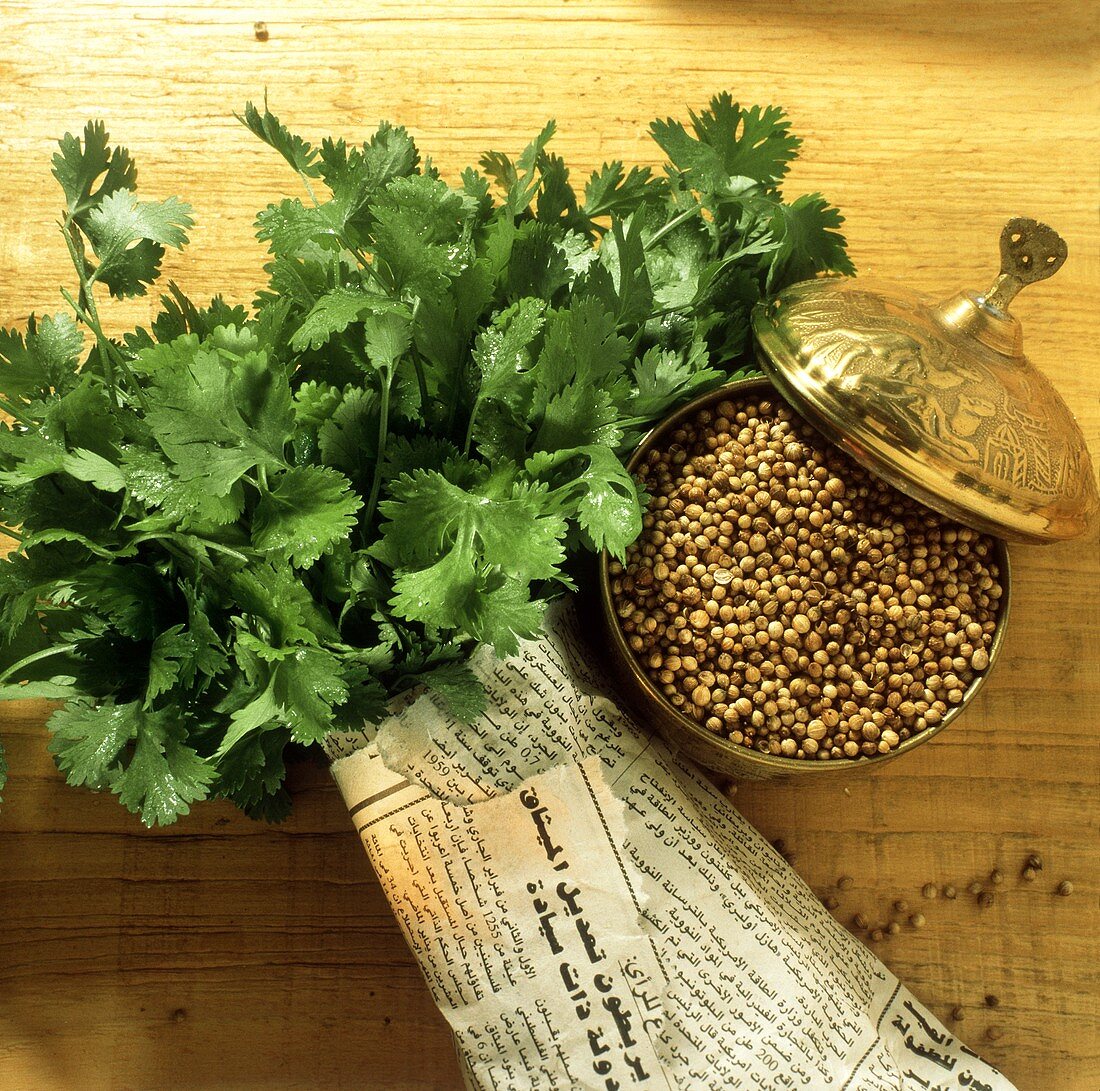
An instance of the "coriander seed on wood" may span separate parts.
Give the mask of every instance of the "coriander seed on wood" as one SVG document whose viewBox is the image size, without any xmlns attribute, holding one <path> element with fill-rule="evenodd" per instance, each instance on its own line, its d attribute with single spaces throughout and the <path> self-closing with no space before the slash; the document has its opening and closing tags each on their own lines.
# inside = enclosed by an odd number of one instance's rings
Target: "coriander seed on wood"
<svg viewBox="0 0 1100 1091">
<path fill-rule="evenodd" d="M 650 497 L 641 537 L 629 548 L 625 563 L 610 562 L 609 589 L 622 635 L 648 679 L 668 704 L 718 738 L 762 754 L 819 762 L 879 757 L 944 720 L 989 663 L 1002 594 L 995 540 L 935 514 L 865 470 L 827 442 L 776 395 L 758 390 L 699 407 L 646 452 L 635 469 Z"/>
</svg>

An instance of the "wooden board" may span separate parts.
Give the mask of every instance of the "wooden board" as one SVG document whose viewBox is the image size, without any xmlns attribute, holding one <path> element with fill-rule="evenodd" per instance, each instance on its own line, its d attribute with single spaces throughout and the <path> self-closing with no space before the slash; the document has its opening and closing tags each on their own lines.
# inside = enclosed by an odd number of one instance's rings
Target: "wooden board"
<svg viewBox="0 0 1100 1091">
<path fill-rule="evenodd" d="M 263 260 L 250 225 L 258 207 L 297 190 L 288 171 L 233 120 L 232 111 L 267 90 L 273 107 L 304 134 L 364 137 L 383 116 L 407 124 L 450 177 L 487 147 L 517 150 L 552 115 L 560 122 L 557 146 L 579 176 L 608 158 L 657 162 L 644 130 L 651 116 L 683 113 L 725 87 L 742 101 L 784 103 L 806 143 L 789 190 L 823 190 L 846 211 L 852 253 L 861 271 L 908 280 L 927 291 L 984 286 L 994 266 L 998 228 L 1018 211 L 1050 220 L 1067 236 L 1072 257 L 1057 278 L 1018 300 L 1030 350 L 1081 419 L 1096 459 L 1100 449 L 1096 362 L 1098 265 L 1096 20 L 1091 4 L 844 0 L 831 3 L 616 0 L 525 3 L 207 4 L 5 0 L 0 19 L 0 323 L 23 323 L 29 310 L 58 310 L 57 284 L 69 283 L 49 162 L 53 140 L 96 115 L 136 154 L 148 196 L 184 195 L 198 210 L 194 246 L 165 266 L 194 295 L 232 287 L 247 301 Z M 113 802 L 64 787 L 46 754 L 43 709 L 30 703 L 0 712 L 14 774 L 0 816 L 0 1088 L 350 1087 L 448 1090 L 460 1087 L 447 1033 L 401 940 L 323 767 L 296 768 L 296 816 L 276 830 L 257 826 L 222 806 L 206 807 L 167 831 L 146 833 Z M 850 786 L 742 786 L 736 801 L 770 838 L 784 838 L 800 873 L 825 896 L 841 874 L 855 879 L 836 912 L 883 921 L 898 897 L 924 912 L 928 923 L 880 944 L 881 957 L 942 1016 L 963 1005 L 960 1032 L 1026 1090 L 1100 1086 L 1096 1007 L 1098 715 L 1100 680 L 1097 537 L 1081 544 L 1014 550 L 1015 604 L 1002 662 L 975 708 L 930 747 Z M 992 908 L 980 909 L 964 887 L 998 865 L 1007 876 Z M 1024 855 L 1037 850 L 1046 866 L 1034 885 L 1018 880 Z M 958 900 L 922 901 L 925 882 L 956 884 Z M 113 309 L 118 323 L 148 315 L 147 301 Z M 1063 877 L 1077 888 L 1069 899 L 1051 894 Z M 265 20 L 270 39 L 256 41 L 254 20 Z"/>
</svg>

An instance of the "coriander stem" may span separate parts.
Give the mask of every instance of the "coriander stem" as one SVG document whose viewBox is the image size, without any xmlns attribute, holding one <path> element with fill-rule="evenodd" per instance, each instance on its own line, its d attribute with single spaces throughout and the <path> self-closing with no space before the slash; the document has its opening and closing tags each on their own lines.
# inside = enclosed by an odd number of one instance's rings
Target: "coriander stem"
<svg viewBox="0 0 1100 1091">
<path fill-rule="evenodd" d="M 37 661 L 56 655 L 75 651 L 77 646 L 74 642 L 52 646 L 38 651 L 27 656 L 13 664 L 0 675 L 0 683 L 6 683 L 8 679 L 19 672 L 25 667 Z"/>
<path fill-rule="evenodd" d="M 61 230 L 72 262 L 80 283 L 81 301 L 87 304 L 87 309 L 98 327 L 98 318 L 83 258 L 78 252 L 73 234 L 73 223 L 71 214 L 67 213 Z M 109 397 L 114 408 L 118 409 L 119 405 L 118 401 L 113 368 L 104 344 L 101 329 L 96 335 L 96 345 L 107 383 Z M 77 307 L 78 313 L 83 309 Z"/>
<path fill-rule="evenodd" d="M 385 369 L 384 378 L 381 394 L 377 451 L 372 483 L 363 524 L 366 528 L 371 525 L 376 511 L 380 490 L 386 442 L 388 435 L 388 423 L 390 392 L 393 376 L 392 366 Z"/>
<path fill-rule="evenodd" d="M 97 338 L 97 346 L 105 346 L 108 356 L 113 358 L 117 363 L 129 385 L 136 394 L 144 410 L 148 410 L 148 403 L 145 393 L 122 354 L 103 333 L 97 315 L 93 316 L 86 311 L 75 301 L 67 290 L 61 288 L 61 294 L 77 316 L 90 328 Z M 91 305 L 92 300 L 90 291 L 84 295 Z M 89 289 L 92 281 L 88 281 Z"/>
<path fill-rule="evenodd" d="M 693 206 L 685 210 L 670 220 L 652 236 L 645 245 L 643 249 L 648 250 L 669 233 L 699 212 L 702 207 L 702 201 L 696 201 Z"/>
<path fill-rule="evenodd" d="M 12 528 L 0 524 L 0 533 L 20 542 L 23 542 L 23 534 Z"/>
<path fill-rule="evenodd" d="M 9 402 L 4 399 L 0 399 L 0 411 L 4 412 L 28 428 L 35 429 L 39 427 L 39 423 L 30 419 Z"/>
</svg>

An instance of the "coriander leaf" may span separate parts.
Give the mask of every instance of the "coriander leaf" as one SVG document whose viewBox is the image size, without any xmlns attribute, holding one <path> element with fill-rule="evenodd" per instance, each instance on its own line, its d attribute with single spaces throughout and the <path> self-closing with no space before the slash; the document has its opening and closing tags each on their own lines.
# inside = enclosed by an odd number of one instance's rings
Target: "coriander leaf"
<svg viewBox="0 0 1100 1091">
<path fill-rule="evenodd" d="M 344 224 L 329 205 L 306 207 L 300 199 L 294 198 L 270 205 L 258 214 L 256 220 L 257 238 L 270 244 L 269 248 L 272 253 L 283 255 L 294 255 L 305 249 L 308 244 L 323 240 L 337 240 Z"/>
<path fill-rule="evenodd" d="M 207 797 L 217 772 L 195 750 L 182 741 L 185 731 L 170 712 L 151 713 L 138 710 L 137 714 L 137 739 L 132 756 L 126 767 L 111 772 L 111 788 L 119 797 L 119 801 L 133 813 L 139 813 L 145 826 L 172 824 L 179 816 L 189 814 L 189 804 Z"/>
<path fill-rule="evenodd" d="M 114 296 L 144 295 L 146 285 L 152 283 L 157 275 L 164 245 L 182 248 L 187 242 L 186 230 L 193 225 L 190 206 L 174 197 L 162 202 L 138 202 L 130 190 L 120 189 L 105 198 L 88 213 L 85 227 L 99 262 L 92 278 L 103 281 Z"/>
<path fill-rule="evenodd" d="M 536 169 L 539 159 L 556 130 L 555 122 L 550 120 L 539 135 L 524 149 L 515 164 L 501 152 L 486 152 L 479 161 L 479 166 L 506 191 L 505 213 L 514 218 L 527 210 L 539 187 L 539 178 Z"/>
<path fill-rule="evenodd" d="M 372 266 L 393 291 L 435 298 L 445 291 L 451 278 L 457 275 L 466 263 L 466 247 L 461 244 L 463 205 L 462 198 L 439 180 L 424 174 L 394 179 L 369 207 L 374 220 L 375 260 Z"/>
<path fill-rule="evenodd" d="M 115 704 L 109 701 L 95 707 L 87 698 L 69 701 L 62 709 L 54 712 L 46 724 L 51 736 L 49 748 L 60 771 L 64 773 L 69 784 L 101 789 L 107 786 L 110 772 L 126 745 L 138 732 L 140 711 L 137 703 Z"/>
<path fill-rule="evenodd" d="M 89 121 L 85 126 L 82 145 L 80 139 L 68 133 L 59 141 L 59 152 L 54 153 L 52 173 L 62 187 L 69 213 L 80 222 L 85 212 L 119 190 L 133 190 L 136 184 L 136 167 L 125 148 L 117 147 L 111 150 L 108 143 L 109 136 L 102 121 Z M 101 179 L 99 187 L 93 194 L 93 186 Z"/>
<path fill-rule="evenodd" d="M 507 295 L 510 301 L 526 297 L 535 297 L 549 301 L 570 282 L 570 272 L 565 253 L 561 245 L 562 237 L 560 229 L 543 222 L 532 220 L 524 223 L 518 228 L 513 239 L 507 275 Z"/>
<path fill-rule="evenodd" d="M 150 656 L 148 680 L 143 708 L 147 711 L 151 709 L 156 698 L 173 687 L 179 678 L 182 660 L 191 650 L 182 625 L 176 625 L 160 633 L 154 641 Z"/>
<path fill-rule="evenodd" d="M 716 385 L 724 379 L 724 373 L 710 367 L 706 346 L 697 340 L 687 353 L 653 346 L 635 364 L 633 375 L 635 389 L 631 398 L 632 414 L 643 421 L 659 418 L 679 403 L 701 393 L 709 386 Z"/>
<path fill-rule="evenodd" d="M 513 645 L 515 636 L 529 632 L 528 620 L 540 611 L 528 603 L 527 581 L 554 577 L 564 556 L 561 542 L 566 528 L 544 489 L 519 484 L 503 469 L 487 476 L 473 464 L 462 463 L 449 466 L 446 474 L 422 470 L 391 483 L 391 498 L 379 506 L 387 522 L 382 528 L 382 539 L 372 552 L 396 571 L 392 608 L 398 616 L 443 629 L 460 630 L 504 648 Z M 515 618 L 518 629 L 507 630 L 508 618 Z"/>
<path fill-rule="evenodd" d="M 339 659 L 328 648 L 299 648 L 276 666 L 274 677 L 274 695 L 285 721 L 291 726 L 294 739 L 302 743 L 320 742 L 333 727 L 334 709 L 348 699 L 348 691 Z"/>
<path fill-rule="evenodd" d="M 690 113 L 694 135 L 689 134 L 682 123 L 671 118 L 653 121 L 649 133 L 695 190 L 720 196 L 729 192 L 731 179 L 747 178 L 759 184 L 774 185 L 786 172 L 789 161 L 795 157 L 800 141 L 791 134 L 784 112 L 778 107 L 742 109 L 727 92 L 711 99 L 710 107 L 698 115 Z"/>
<path fill-rule="evenodd" d="M 776 205 L 770 219 L 772 232 L 779 241 L 779 246 L 772 256 L 768 271 L 767 285 L 770 292 L 780 281 L 791 283 L 806 279 L 821 271 L 830 270 L 850 275 L 854 273 L 854 266 L 847 255 L 845 237 L 837 230 L 844 221 L 844 217 L 819 194 L 802 195 L 789 205 Z"/>
<path fill-rule="evenodd" d="M 366 314 L 380 314 L 404 309 L 400 304 L 381 295 L 358 288 L 340 287 L 331 290 L 318 299 L 291 340 L 291 347 L 296 351 L 301 352 L 308 348 L 320 348 L 336 334 L 342 333 L 354 322 L 360 321 Z"/>
<path fill-rule="evenodd" d="M 359 148 L 347 146 L 343 140 L 334 141 L 326 138 L 321 145 L 319 166 L 321 175 L 333 194 L 333 203 L 342 221 L 361 232 L 369 230 L 371 219 L 366 207 L 373 196 L 395 178 L 410 176 L 416 169 L 421 158 L 412 139 L 404 128 L 383 123 L 369 141 Z"/>
<path fill-rule="evenodd" d="M 653 178 L 651 169 L 647 167 L 633 167 L 624 175 L 623 163 L 617 161 L 605 164 L 591 175 L 585 189 L 584 213 L 590 218 L 612 215 L 626 216 L 637 209 L 641 203 L 662 197 L 666 186 L 661 180 Z"/>
<path fill-rule="evenodd" d="M 82 334 L 70 317 L 64 314 L 38 319 L 32 314 L 28 320 L 26 339 L 16 331 L 0 329 L 0 392 L 12 402 L 28 402 L 48 398 L 52 393 L 63 394 L 75 387 L 83 341 Z"/>
<path fill-rule="evenodd" d="M 147 420 L 160 447 L 174 464 L 177 476 L 188 481 L 204 482 L 214 496 L 226 496 L 241 476 L 257 464 L 276 465 L 282 461 L 284 445 L 293 431 L 293 411 L 287 378 L 260 353 L 251 353 L 241 359 L 231 359 L 216 350 L 200 346 L 195 335 L 189 335 L 141 355 L 147 365 L 153 364 Z"/>
<path fill-rule="evenodd" d="M 369 314 L 365 321 L 365 345 L 367 357 L 370 363 L 376 370 L 385 372 L 392 371 L 398 361 L 408 350 L 412 335 L 411 324 L 408 316 L 400 310 L 387 311 Z"/>
<path fill-rule="evenodd" d="M 487 696 L 484 686 L 466 663 L 451 662 L 441 664 L 416 675 L 416 680 L 425 686 L 441 699 L 448 713 L 463 723 L 472 723 L 485 713 L 487 706 Z"/>
<path fill-rule="evenodd" d="M 513 395 L 517 392 L 517 377 L 532 367 L 532 349 L 545 323 L 545 305 L 542 300 L 527 298 L 520 300 L 494 318 L 489 326 L 482 330 L 475 344 L 473 356 L 480 375 L 479 397 L 514 401 Z"/>
<path fill-rule="evenodd" d="M 379 401 L 373 391 L 353 387 L 348 390 L 343 400 L 318 430 L 318 443 L 322 461 L 345 474 L 355 486 L 367 482 L 377 456 Z M 387 454 L 396 446 L 392 438 L 387 447 Z"/>
<path fill-rule="evenodd" d="M 265 98 L 263 113 L 250 101 L 246 103 L 243 114 L 234 114 L 236 118 L 256 136 L 275 150 L 300 174 L 308 178 L 319 178 L 322 170 L 317 162 L 318 152 L 306 141 L 290 132 L 268 108 Z"/>
<path fill-rule="evenodd" d="M 271 491 L 262 496 L 253 516 L 252 541 L 256 549 L 300 568 L 307 568 L 337 541 L 345 537 L 355 524 L 355 514 L 362 506 L 362 500 L 348 489 L 347 479 L 334 470 L 323 467 L 293 467 L 279 477 Z"/>
</svg>

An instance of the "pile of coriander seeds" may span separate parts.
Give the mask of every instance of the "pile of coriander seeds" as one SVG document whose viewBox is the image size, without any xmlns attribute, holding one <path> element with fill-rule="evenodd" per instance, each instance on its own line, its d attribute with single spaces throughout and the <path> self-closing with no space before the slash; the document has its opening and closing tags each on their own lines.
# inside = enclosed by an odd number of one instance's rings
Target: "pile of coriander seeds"
<svg viewBox="0 0 1100 1091">
<path fill-rule="evenodd" d="M 629 548 L 625 564 L 611 561 L 609 572 L 614 610 L 629 648 L 658 691 L 677 710 L 741 747 L 798 760 L 860 759 L 888 753 L 910 737 L 941 722 L 977 674 L 987 668 L 1002 593 L 993 539 L 941 517 L 872 475 L 825 440 L 776 396 L 747 394 L 702 410 L 648 451 L 637 471 L 650 498 L 640 538 Z"/>
</svg>

